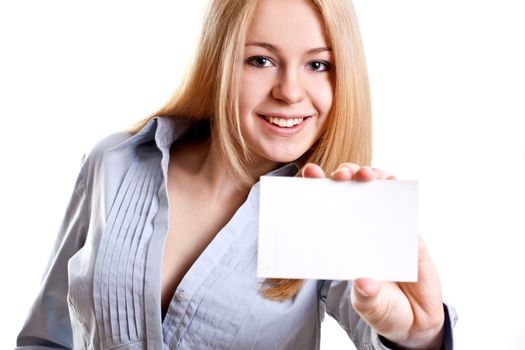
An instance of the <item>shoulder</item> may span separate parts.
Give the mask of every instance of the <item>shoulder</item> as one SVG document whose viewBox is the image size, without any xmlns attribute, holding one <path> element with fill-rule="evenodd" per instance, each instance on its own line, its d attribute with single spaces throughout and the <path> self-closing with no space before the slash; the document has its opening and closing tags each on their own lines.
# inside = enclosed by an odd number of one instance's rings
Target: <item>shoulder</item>
<svg viewBox="0 0 525 350">
<path fill-rule="evenodd" d="M 123 144 L 128 140 L 133 137 L 134 134 L 130 132 L 117 132 L 108 135 L 96 142 L 84 155 L 82 159 L 81 173 L 86 181 L 91 184 L 95 178 L 99 178 L 100 173 L 112 173 L 113 176 L 121 172 L 121 169 L 126 169 L 132 161 L 136 153 L 135 147 L 126 147 L 114 152 L 112 150 Z"/>
<path fill-rule="evenodd" d="M 83 163 L 96 161 L 103 157 L 106 152 L 124 142 L 128 139 L 134 135 L 130 132 L 116 132 L 106 136 L 94 144 L 85 154 L 83 158 Z"/>
<path fill-rule="evenodd" d="M 126 156 L 133 157 L 133 154 L 136 150 L 132 147 L 123 147 L 118 149 L 118 152 L 111 152 L 113 149 L 117 150 L 118 146 L 125 144 L 128 140 L 132 138 L 135 134 L 125 131 L 120 131 L 108 135 L 93 144 L 84 154 L 82 161 L 82 167 L 89 167 L 98 164 L 104 160 L 109 152 L 116 155 L 126 158 Z"/>
</svg>

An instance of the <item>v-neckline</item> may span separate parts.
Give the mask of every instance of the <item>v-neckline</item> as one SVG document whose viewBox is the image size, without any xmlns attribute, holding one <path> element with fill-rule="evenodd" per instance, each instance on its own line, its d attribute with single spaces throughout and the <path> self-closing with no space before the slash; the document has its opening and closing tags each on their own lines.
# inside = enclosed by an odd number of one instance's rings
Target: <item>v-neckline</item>
<svg viewBox="0 0 525 350">
<path fill-rule="evenodd" d="M 190 267 L 182 277 L 172 296 L 164 317 L 162 319 L 163 324 L 166 323 L 168 318 L 173 317 L 173 309 L 175 304 L 187 302 L 203 282 L 210 271 L 218 264 L 220 260 L 228 251 L 231 245 L 235 241 L 235 237 L 238 232 L 235 229 L 241 221 L 246 220 L 241 213 L 246 211 L 246 207 L 253 207 L 253 193 L 258 191 L 258 186 L 253 186 L 245 200 L 228 221 L 217 233 L 201 253 L 197 257 Z M 160 208 L 160 210 L 168 210 L 168 208 Z M 159 281 L 159 291 L 162 286 Z"/>
</svg>

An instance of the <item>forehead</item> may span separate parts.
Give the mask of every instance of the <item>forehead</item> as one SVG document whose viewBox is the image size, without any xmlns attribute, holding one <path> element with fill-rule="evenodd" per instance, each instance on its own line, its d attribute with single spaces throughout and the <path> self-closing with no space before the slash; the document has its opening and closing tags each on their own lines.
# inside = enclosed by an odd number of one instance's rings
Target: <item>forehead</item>
<svg viewBox="0 0 525 350">
<path fill-rule="evenodd" d="M 260 0 L 253 15 L 247 34 L 247 41 L 261 41 L 279 45 L 279 43 L 290 49 L 310 47 L 329 46 L 328 36 L 326 32 L 322 16 L 318 9 L 309 0 Z"/>
</svg>

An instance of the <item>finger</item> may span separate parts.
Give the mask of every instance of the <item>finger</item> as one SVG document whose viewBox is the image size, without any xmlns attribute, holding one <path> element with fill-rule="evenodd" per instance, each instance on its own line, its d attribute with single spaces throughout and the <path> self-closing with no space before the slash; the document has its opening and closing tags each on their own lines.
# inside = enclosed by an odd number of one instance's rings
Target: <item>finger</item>
<svg viewBox="0 0 525 350">
<path fill-rule="evenodd" d="M 438 272 L 432 260 L 424 242 L 418 234 L 418 284 L 423 285 L 430 284 L 432 289 L 437 293 L 441 291 Z"/>
<path fill-rule="evenodd" d="M 346 168 L 353 172 L 355 172 L 361 168 L 361 166 L 357 164 L 349 162 L 344 162 L 339 165 L 336 171 L 340 169 L 342 169 Z"/>
<path fill-rule="evenodd" d="M 378 174 L 375 170 L 368 166 L 363 166 L 354 174 L 352 179 L 354 180 L 361 181 L 370 181 L 375 180 L 378 178 Z"/>
<path fill-rule="evenodd" d="M 337 169 L 335 171 L 331 173 L 331 178 L 335 180 L 341 181 L 348 180 L 352 179 L 354 173 L 358 171 L 360 168 L 360 166 L 356 164 L 347 162 L 339 165 Z"/>
<path fill-rule="evenodd" d="M 322 168 L 316 164 L 312 163 L 308 163 L 303 167 L 302 172 L 302 176 L 306 178 L 322 178 L 326 177 L 326 176 Z"/>
<path fill-rule="evenodd" d="M 430 315 L 440 315 L 440 311 L 442 310 L 442 303 L 441 286 L 437 270 L 431 258 L 421 237 L 419 235 L 418 249 L 418 278 L 417 283 L 399 283 L 399 286 L 411 301 L 416 312 L 420 310 Z"/>
<path fill-rule="evenodd" d="M 380 169 L 376 168 L 372 168 L 368 166 L 362 166 L 354 175 L 353 179 L 360 181 L 382 180 L 387 179 L 395 179 L 395 177 L 386 173 L 386 172 Z"/>
<path fill-rule="evenodd" d="M 340 181 L 351 180 L 353 175 L 353 173 L 351 169 L 345 167 L 341 167 L 336 170 L 337 171 L 332 172 L 330 176 L 333 180 Z"/>
<path fill-rule="evenodd" d="M 376 179 L 381 180 L 387 179 L 389 175 L 384 171 L 380 169 L 376 168 L 370 168 L 375 172 L 376 176 Z"/>
</svg>

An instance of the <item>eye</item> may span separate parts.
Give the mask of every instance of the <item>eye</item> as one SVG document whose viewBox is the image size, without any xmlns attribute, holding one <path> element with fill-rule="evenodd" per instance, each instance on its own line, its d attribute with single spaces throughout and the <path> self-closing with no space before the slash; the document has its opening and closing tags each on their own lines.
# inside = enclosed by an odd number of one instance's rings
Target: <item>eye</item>
<svg viewBox="0 0 525 350">
<path fill-rule="evenodd" d="M 253 56 L 255 57 L 250 57 L 247 61 L 247 63 L 256 67 L 262 68 L 266 67 L 270 67 L 274 65 L 273 64 L 271 60 L 267 57 L 261 56 Z"/>
<path fill-rule="evenodd" d="M 322 72 L 330 70 L 331 66 L 329 62 L 323 61 L 310 61 L 312 62 L 308 62 L 307 65 L 308 69 L 314 71 L 318 72 Z"/>
</svg>

